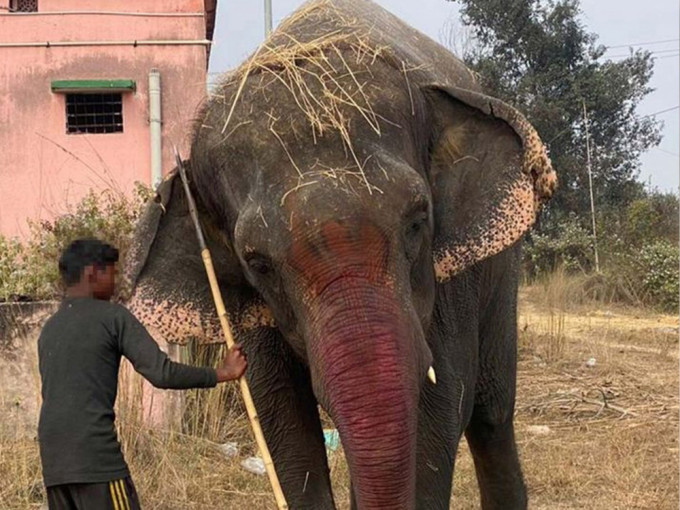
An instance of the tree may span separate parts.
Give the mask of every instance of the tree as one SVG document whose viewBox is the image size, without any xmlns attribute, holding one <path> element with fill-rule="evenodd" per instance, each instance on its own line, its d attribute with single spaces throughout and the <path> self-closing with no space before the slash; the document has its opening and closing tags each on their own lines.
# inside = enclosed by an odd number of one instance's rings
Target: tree
<svg viewBox="0 0 680 510">
<path fill-rule="evenodd" d="M 588 178 L 586 166 L 583 103 L 588 110 L 596 203 L 607 208 L 615 209 L 644 195 L 644 186 L 636 180 L 640 166 L 640 155 L 660 142 L 660 123 L 652 117 L 643 117 L 636 113 L 637 104 L 652 90 L 648 85 L 654 67 L 650 52 L 631 49 L 628 57 L 618 61 L 603 59 L 607 47 L 597 44 L 597 35 L 588 32 L 580 20 L 580 0 L 448 0 L 461 4 L 462 21 L 477 42 L 461 55 L 468 65 L 479 74 L 485 91 L 514 105 L 533 123 L 547 146 L 559 179 L 559 190 L 545 214 L 543 229 L 549 228 L 570 212 L 576 212 L 586 225 L 589 220 Z"/>
<path fill-rule="evenodd" d="M 663 240 L 671 244 L 678 245 L 678 234 L 680 230 L 679 219 L 679 202 L 676 194 L 661 192 L 657 190 L 649 190 L 646 197 L 637 199 L 630 203 L 623 219 L 626 225 L 624 234 L 628 245 L 634 248 L 645 242 L 650 242 L 658 240 Z"/>
</svg>

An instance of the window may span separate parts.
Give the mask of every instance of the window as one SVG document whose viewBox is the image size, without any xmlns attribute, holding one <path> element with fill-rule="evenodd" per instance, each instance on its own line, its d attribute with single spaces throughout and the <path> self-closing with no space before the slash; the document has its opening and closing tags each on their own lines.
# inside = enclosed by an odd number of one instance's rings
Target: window
<svg viewBox="0 0 680 510">
<path fill-rule="evenodd" d="M 38 0 L 10 0 L 9 5 L 9 12 L 38 12 Z"/>
<path fill-rule="evenodd" d="M 122 93 L 71 93 L 66 95 L 66 129 L 68 134 L 97 133 L 110 133 L 123 132 Z"/>
</svg>

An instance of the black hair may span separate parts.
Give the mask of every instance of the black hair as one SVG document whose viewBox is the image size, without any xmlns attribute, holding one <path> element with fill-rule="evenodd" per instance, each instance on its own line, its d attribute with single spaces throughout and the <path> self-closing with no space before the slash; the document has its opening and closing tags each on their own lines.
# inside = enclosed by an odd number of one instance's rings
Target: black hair
<svg viewBox="0 0 680 510">
<path fill-rule="evenodd" d="M 59 271 L 63 281 L 68 287 L 79 282 L 83 271 L 85 267 L 92 265 L 99 269 L 103 269 L 110 265 L 115 264 L 119 258 L 119 253 L 117 249 L 110 245 L 97 239 L 89 238 L 74 240 L 62 253 L 59 262 Z"/>
</svg>

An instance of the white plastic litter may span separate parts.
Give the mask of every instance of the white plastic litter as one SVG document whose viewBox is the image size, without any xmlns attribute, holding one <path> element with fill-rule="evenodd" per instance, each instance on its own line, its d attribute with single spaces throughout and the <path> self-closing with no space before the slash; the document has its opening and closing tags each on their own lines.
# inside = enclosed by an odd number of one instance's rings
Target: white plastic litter
<svg viewBox="0 0 680 510">
<path fill-rule="evenodd" d="M 266 474 L 265 466 L 263 460 L 259 457 L 248 457 L 241 462 L 241 466 L 247 471 L 257 475 L 262 476 Z"/>
<path fill-rule="evenodd" d="M 340 444 L 340 439 L 338 431 L 335 429 L 324 429 L 324 436 L 326 448 L 331 451 L 335 451 L 339 448 Z"/>
<path fill-rule="evenodd" d="M 237 443 L 233 442 L 226 442 L 228 443 L 221 444 L 217 446 L 218 450 L 227 458 L 232 458 L 236 457 L 239 453 L 239 448 Z"/>
<path fill-rule="evenodd" d="M 544 425 L 531 425 L 526 428 L 528 433 L 536 435 L 547 435 L 551 433 L 551 429 L 548 426 Z"/>
<path fill-rule="evenodd" d="M 592 368 L 596 366 L 596 359 L 591 357 L 591 358 L 588 359 L 585 364 L 587 368 Z"/>
</svg>

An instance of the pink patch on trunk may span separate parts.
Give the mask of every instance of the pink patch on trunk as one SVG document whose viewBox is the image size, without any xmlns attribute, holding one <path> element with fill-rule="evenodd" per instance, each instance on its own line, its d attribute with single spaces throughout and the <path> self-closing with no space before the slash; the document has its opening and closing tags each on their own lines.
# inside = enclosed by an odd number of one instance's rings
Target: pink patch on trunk
<svg viewBox="0 0 680 510">
<path fill-rule="evenodd" d="M 413 334 L 388 270 L 389 256 L 389 242 L 381 230 L 370 224 L 327 222 L 317 232 L 296 236 L 289 252 L 290 266 L 298 275 L 309 317 L 307 347 L 315 388 L 336 423 L 344 445 L 359 506 L 363 510 L 382 509 L 405 510 L 414 508 L 417 405 L 419 390 Z"/>
</svg>

